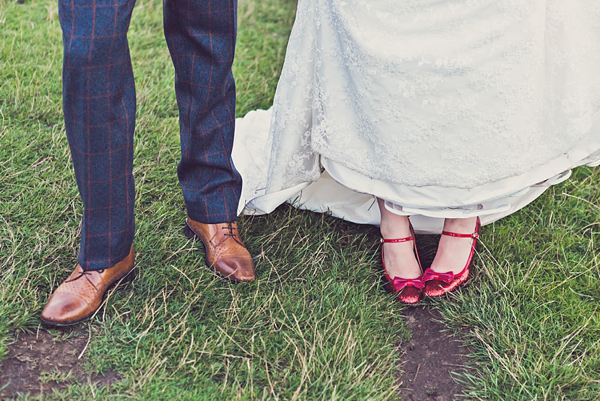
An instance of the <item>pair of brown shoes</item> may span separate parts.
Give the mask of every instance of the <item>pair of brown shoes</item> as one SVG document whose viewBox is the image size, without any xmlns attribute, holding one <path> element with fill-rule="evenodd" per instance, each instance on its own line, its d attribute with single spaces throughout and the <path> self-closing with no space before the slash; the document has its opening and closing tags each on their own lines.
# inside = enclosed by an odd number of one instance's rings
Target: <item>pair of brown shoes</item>
<svg viewBox="0 0 600 401">
<path fill-rule="evenodd" d="M 101 305 L 104 295 L 110 287 L 117 283 L 130 280 L 134 277 L 134 251 L 132 247 L 128 256 L 111 268 L 95 271 L 84 271 L 79 264 L 73 272 L 54 292 L 42 312 L 41 319 L 44 324 L 52 326 L 68 326 L 82 321 L 92 316 Z M 198 238 L 204 243 L 206 264 L 218 274 L 235 282 L 249 282 L 255 279 L 252 257 L 245 247 L 238 232 L 236 223 L 204 224 L 188 218 L 184 231 L 188 237 Z"/>
</svg>

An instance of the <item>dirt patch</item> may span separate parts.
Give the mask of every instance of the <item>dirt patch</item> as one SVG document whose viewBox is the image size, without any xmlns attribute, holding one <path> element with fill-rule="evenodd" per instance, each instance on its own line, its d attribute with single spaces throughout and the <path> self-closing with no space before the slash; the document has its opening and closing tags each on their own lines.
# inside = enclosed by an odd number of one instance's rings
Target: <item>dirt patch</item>
<svg viewBox="0 0 600 401">
<path fill-rule="evenodd" d="M 405 314 L 408 328 L 412 331 L 412 341 L 402 344 L 403 373 L 400 377 L 401 385 L 400 397 L 407 401 L 449 401 L 458 399 L 462 393 L 462 386 L 453 377 L 457 373 L 462 373 L 466 371 L 468 349 L 440 322 L 441 318 L 440 313 L 429 307 L 414 307 L 405 309 Z"/>
<path fill-rule="evenodd" d="M 14 343 L 9 344 L 9 351 L 7 356 L 0 364 L 0 399 L 10 399 L 26 393 L 33 395 L 48 393 L 55 389 L 60 390 L 64 389 L 69 385 L 79 383 L 97 383 L 101 385 L 107 385 L 122 378 L 117 372 L 108 372 L 103 375 L 89 375 L 83 370 L 84 358 L 79 358 L 89 341 L 89 334 L 79 327 L 72 329 L 62 329 L 49 332 L 41 329 L 35 333 L 20 333 Z"/>
</svg>

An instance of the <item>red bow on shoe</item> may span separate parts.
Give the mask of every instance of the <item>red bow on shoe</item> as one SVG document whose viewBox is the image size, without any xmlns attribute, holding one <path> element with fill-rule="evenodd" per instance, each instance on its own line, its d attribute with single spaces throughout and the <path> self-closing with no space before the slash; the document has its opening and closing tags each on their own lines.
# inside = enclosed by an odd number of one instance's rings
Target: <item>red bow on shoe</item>
<svg viewBox="0 0 600 401">
<path fill-rule="evenodd" d="M 415 279 L 405 279 L 398 277 L 394 277 L 392 281 L 393 285 L 395 291 L 400 291 L 403 289 L 408 286 L 412 286 L 422 290 L 425 287 L 425 283 L 419 278 Z"/>
<path fill-rule="evenodd" d="M 441 273 L 435 272 L 432 270 L 428 268 L 424 273 L 421 280 L 426 281 L 437 280 L 442 281 L 446 283 L 450 283 L 452 282 L 454 278 L 454 274 L 453 272 Z"/>
</svg>

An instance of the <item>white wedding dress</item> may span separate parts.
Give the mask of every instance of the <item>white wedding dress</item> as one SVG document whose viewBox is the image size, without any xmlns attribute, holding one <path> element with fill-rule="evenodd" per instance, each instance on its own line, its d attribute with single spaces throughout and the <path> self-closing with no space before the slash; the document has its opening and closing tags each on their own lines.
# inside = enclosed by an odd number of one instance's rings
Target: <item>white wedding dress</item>
<svg viewBox="0 0 600 401">
<path fill-rule="evenodd" d="M 244 180 L 239 212 L 268 213 L 287 200 L 302 208 L 324 212 L 358 223 L 379 224 L 379 212 L 374 196 L 385 198 L 387 209 L 410 216 L 417 232 L 440 233 L 444 217 L 480 216 L 484 224 L 515 212 L 539 196 L 546 188 L 567 178 L 575 166 L 600 164 L 600 0 L 299 0 L 296 17 L 272 109 L 251 112 L 237 121 L 233 159 Z"/>
</svg>

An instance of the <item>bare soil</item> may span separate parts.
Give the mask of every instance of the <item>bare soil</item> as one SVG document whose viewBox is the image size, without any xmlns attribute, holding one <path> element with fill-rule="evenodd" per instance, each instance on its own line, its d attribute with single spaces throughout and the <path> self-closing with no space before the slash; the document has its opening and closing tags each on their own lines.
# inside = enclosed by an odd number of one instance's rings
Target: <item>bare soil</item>
<svg viewBox="0 0 600 401">
<path fill-rule="evenodd" d="M 49 332 L 41 329 L 35 333 L 20 333 L 14 343 L 9 344 L 9 351 L 7 356 L 0 364 L 0 400 L 16 398 L 20 394 L 28 393 L 33 396 L 49 393 L 55 389 L 60 390 L 65 389 L 68 385 L 91 382 L 106 386 L 120 379 L 120 375 L 116 372 L 107 372 L 103 375 L 91 375 L 86 373 L 84 369 L 84 357 L 79 358 L 88 343 L 89 338 L 88 333 L 79 327 L 71 329 L 53 330 Z"/>
<path fill-rule="evenodd" d="M 9 345 L 8 355 L 0 364 L 0 399 L 12 399 L 21 394 L 39 395 L 65 389 L 68 385 L 91 382 L 106 386 L 122 378 L 117 372 L 107 372 L 103 375 L 90 375 L 84 371 L 84 357 L 79 358 L 89 342 L 88 333 L 79 326 L 72 329 L 64 329 L 48 331 L 41 329 L 35 333 L 20 333 L 14 343 Z M 399 396 L 405 401 L 448 401 L 458 399 L 462 392 L 462 387 L 453 376 L 466 370 L 467 352 L 462 343 L 439 322 L 440 316 L 437 311 L 429 307 L 405 308 L 405 314 L 408 327 L 412 332 L 412 340 L 401 345 L 401 361 L 403 373 L 399 378 L 402 388 Z"/>
<path fill-rule="evenodd" d="M 404 309 L 408 328 L 412 331 L 412 340 L 401 345 L 402 353 L 402 365 L 403 373 L 400 377 L 401 389 L 400 395 L 403 400 L 410 401 L 449 401 L 459 399 L 462 392 L 462 386 L 456 380 L 456 373 L 462 373 L 466 371 L 468 348 L 440 322 L 441 318 L 438 312 L 430 307 L 416 307 Z"/>
</svg>

